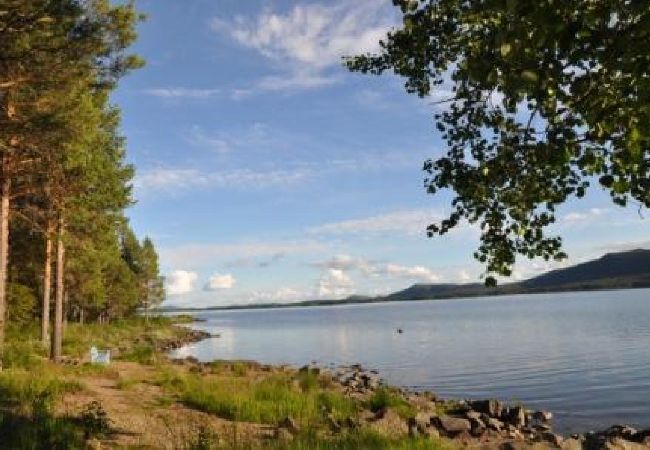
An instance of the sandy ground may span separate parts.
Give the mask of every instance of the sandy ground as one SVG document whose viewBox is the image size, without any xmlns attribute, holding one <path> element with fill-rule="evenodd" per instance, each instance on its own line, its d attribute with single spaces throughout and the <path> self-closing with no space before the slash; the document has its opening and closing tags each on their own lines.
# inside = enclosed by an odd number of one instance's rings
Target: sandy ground
<svg viewBox="0 0 650 450">
<path fill-rule="evenodd" d="M 119 387 L 119 380 L 150 380 L 154 378 L 153 370 L 145 366 L 127 362 L 113 362 L 107 374 L 81 376 L 80 381 L 85 385 L 83 392 L 65 395 L 57 407 L 58 413 L 76 416 L 92 401 L 98 401 L 106 412 L 114 430 L 113 435 L 102 441 L 105 447 L 130 447 L 164 449 L 182 449 L 197 436 L 201 428 L 218 437 L 221 441 L 229 443 L 235 442 L 258 441 L 273 435 L 273 428 L 265 425 L 228 421 L 209 414 L 187 408 L 181 404 L 169 400 L 169 396 L 164 394 L 160 388 L 149 381 L 137 382 L 127 387 Z"/>
</svg>

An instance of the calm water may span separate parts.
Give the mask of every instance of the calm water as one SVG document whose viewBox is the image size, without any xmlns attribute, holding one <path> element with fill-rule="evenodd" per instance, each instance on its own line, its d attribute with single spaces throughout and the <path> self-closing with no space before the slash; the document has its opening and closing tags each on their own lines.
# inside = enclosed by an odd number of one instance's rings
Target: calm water
<svg viewBox="0 0 650 450">
<path fill-rule="evenodd" d="M 389 383 L 413 388 L 432 390 L 445 397 L 476 398 L 493 397 L 521 401 L 532 407 L 548 409 L 556 413 L 556 430 L 568 432 L 602 428 L 620 422 L 650 428 L 650 289 L 588 293 L 546 294 L 539 295 L 306 308 L 198 313 L 205 321 L 199 327 L 222 335 L 177 351 L 177 356 L 193 355 L 202 360 L 223 359 L 254 359 L 262 362 L 301 365 L 314 360 L 322 365 L 360 363 L 365 367 L 377 369 Z M 403 328 L 403 334 L 396 333 L 396 328 Z"/>
</svg>

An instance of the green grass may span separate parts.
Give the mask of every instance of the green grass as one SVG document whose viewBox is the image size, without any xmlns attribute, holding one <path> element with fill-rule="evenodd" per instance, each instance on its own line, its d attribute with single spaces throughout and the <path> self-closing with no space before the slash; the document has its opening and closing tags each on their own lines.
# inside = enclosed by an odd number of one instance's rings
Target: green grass
<svg viewBox="0 0 650 450">
<path fill-rule="evenodd" d="M 179 337 L 186 333 L 186 329 L 171 326 L 174 322 L 171 318 L 163 317 L 151 317 L 147 323 L 141 316 L 113 322 L 109 325 L 102 325 L 93 323 L 85 324 L 71 323 L 67 326 L 63 342 L 63 348 L 64 354 L 79 357 L 87 355 L 91 346 L 102 348 L 115 349 L 119 351 L 117 358 L 147 364 L 154 364 L 160 356 L 156 351 L 156 342 Z"/>
<path fill-rule="evenodd" d="M 261 379 L 246 377 L 220 376 L 203 377 L 193 374 L 183 374 L 171 367 L 160 372 L 157 383 L 177 395 L 180 401 L 193 408 L 210 413 L 229 420 L 275 424 L 289 415 L 302 424 L 315 424 L 324 422 L 326 413 L 330 413 L 336 418 L 342 419 L 356 414 L 358 404 L 339 393 L 323 388 L 317 377 L 300 374 L 277 373 L 268 375 Z"/>
<path fill-rule="evenodd" d="M 395 389 L 388 387 L 381 387 L 374 392 L 374 393 L 367 402 L 367 406 L 371 411 L 376 412 L 384 408 L 389 408 L 395 411 L 399 415 L 404 418 L 415 416 L 415 410 Z"/>
<path fill-rule="evenodd" d="M 232 439 L 222 439 L 228 436 L 221 436 L 221 440 L 199 428 L 193 435 L 185 438 L 186 442 L 183 448 L 192 449 L 266 450 L 449 450 L 453 449 L 449 442 L 437 439 L 421 438 L 395 438 L 387 437 L 370 430 L 363 430 L 351 432 L 345 432 L 339 435 L 326 437 L 319 434 L 312 429 L 294 436 L 290 441 L 268 441 L 261 444 L 241 444 Z"/>
</svg>

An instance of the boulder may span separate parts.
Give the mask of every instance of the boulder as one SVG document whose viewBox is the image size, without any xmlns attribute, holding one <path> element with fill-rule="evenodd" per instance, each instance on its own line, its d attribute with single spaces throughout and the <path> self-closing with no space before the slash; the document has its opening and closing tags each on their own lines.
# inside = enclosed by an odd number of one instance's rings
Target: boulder
<svg viewBox="0 0 650 450">
<path fill-rule="evenodd" d="M 443 431 L 447 435 L 452 437 L 464 432 L 471 432 L 471 425 L 469 420 L 463 418 L 457 417 L 448 416 L 444 415 L 446 416 L 441 416 L 436 419 L 437 424 L 439 429 Z"/>
<path fill-rule="evenodd" d="M 544 411 L 540 410 L 541 411 L 536 411 L 532 413 L 532 418 L 541 422 L 547 422 L 553 419 L 553 415 L 552 413 L 548 411 Z"/>
<path fill-rule="evenodd" d="M 387 436 L 401 436 L 406 435 L 409 431 L 407 424 L 395 411 L 390 408 L 383 408 L 375 414 L 375 418 L 371 423 L 371 428 L 376 431 Z"/>
<path fill-rule="evenodd" d="M 495 399 L 490 399 L 488 400 L 481 400 L 473 401 L 469 403 L 472 409 L 480 413 L 488 414 L 490 417 L 494 417 L 498 418 L 502 416 L 503 406 L 501 402 Z"/>
<path fill-rule="evenodd" d="M 416 415 L 413 419 L 418 427 L 420 429 L 424 429 L 430 427 L 432 420 L 436 416 L 429 413 L 424 412 L 420 412 L 416 414 Z"/>
<path fill-rule="evenodd" d="M 504 423 L 497 419 L 492 417 L 488 417 L 488 419 L 486 422 L 486 426 L 490 429 L 497 431 L 499 431 L 504 427 Z"/>
<path fill-rule="evenodd" d="M 508 408 L 505 418 L 507 422 L 517 427 L 522 427 L 526 425 L 526 420 L 525 411 L 523 407 L 517 406 Z"/>
<path fill-rule="evenodd" d="M 472 420 L 481 420 L 482 415 L 481 413 L 476 411 L 471 410 L 467 412 L 466 411 L 465 416 L 466 418 L 471 421 Z"/>
<path fill-rule="evenodd" d="M 565 440 L 561 443 L 561 449 L 564 450 L 582 450 L 582 445 L 583 443 L 581 439 L 574 438 L 570 438 Z"/>
<path fill-rule="evenodd" d="M 649 448 L 642 444 L 634 442 L 624 439 L 620 437 L 614 437 L 605 441 L 602 447 L 605 450 L 646 450 Z"/>
<path fill-rule="evenodd" d="M 542 440 L 549 443 L 554 447 L 559 448 L 561 448 L 563 442 L 563 438 L 559 435 L 549 431 L 544 431 L 541 435 Z"/>
</svg>

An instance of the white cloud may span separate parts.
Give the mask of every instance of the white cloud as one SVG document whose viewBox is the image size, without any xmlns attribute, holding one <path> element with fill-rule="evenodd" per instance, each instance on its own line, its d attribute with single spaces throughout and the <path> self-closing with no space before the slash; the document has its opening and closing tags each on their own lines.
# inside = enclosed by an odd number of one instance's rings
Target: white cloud
<svg viewBox="0 0 650 450">
<path fill-rule="evenodd" d="M 588 210 L 580 212 L 572 212 L 567 214 L 561 218 L 561 223 L 567 225 L 572 226 L 588 224 L 594 220 L 596 220 L 610 213 L 610 209 L 596 208 L 592 208 Z"/>
<path fill-rule="evenodd" d="M 294 5 L 292 9 L 284 13 L 276 13 L 269 9 L 264 10 L 256 19 L 239 16 L 232 20 L 214 18 L 211 25 L 214 31 L 225 34 L 241 45 L 255 50 L 283 68 L 283 73 L 264 78 L 258 84 L 258 89 L 277 90 L 310 89 L 336 83 L 339 77 L 330 70 L 340 65 L 342 56 L 378 51 L 378 41 L 383 38 L 395 21 L 394 9 L 388 1 L 366 0 Z"/>
<path fill-rule="evenodd" d="M 392 212 L 359 219 L 355 219 L 329 223 L 312 228 L 308 231 L 313 234 L 360 234 L 373 233 L 396 232 L 408 234 L 418 234 L 425 235 L 427 225 L 441 218 L 439 214 L 433 213 L 431 210 L 419 209 L 413 210 L 405 210 Z"/>
<path fill-rule="evenodd" d="M 149 95 L 165 99 L 187 99 L 202 100 L 214 97 L 222 92 L 218 89 L 198 89 L 178 87 L 172 88 L 154 88 L 145 90 L 144 92 Z"/>
<path fill-rule="evenodd" d="M 302 180 L 311 173 L 307 170 L 298 168 L 294 170 L 279 170 L 257 171 L 245 169 L 226 171 L 216 171 L 212 172 L 193 169 L 165 168 L 157 168 L 146 171 L 141 171 L 134 182 L 135 188 L 141 192 L 151 190 L 165 190 L 176 193 L 180 190 L 195 188 L 222 188 L 255 189 L 290 185 Z"/>
<path fill-rule="evenodd" d="M 236 281 L 232 274 L 224 274 L 214 273 L 208 280 L 205 286 L 204 285 L 204 290 L 209 291 L 215 291 L 219 290 L 230 289 L 234 287 Z"/>
<path fill-rule="evenodd" d="M 441 276 L 436 272 L 421 265 L 407 266 L 394 263 L 385 263 L 369 261 L 362 258 L 356 258 L 349 255 L 338 255 L 326 261 L 314 263 L 313 265 L 327 269 L 330 276 L 333 272 L 345 274 L 348 272 L 357 271 L 363 276 L 372 278 L 381 277 L 398 278 L 430 283 L 441 281 Z"/>
<path fill-rule="evenodd" d="M 391 276 L 408 279 L 416 280 L 421 282 L 430 283 L 440 282 L 441 276 L 424 266 L 404 266 L 396 264 L 388 264 L 381 269 L 387 274 Z"/>
<path fill-rule="evenodd" d="M 184 270 L 175 270 L 166 277 L 166 291 L 169 296 L 188 294 L 194 290 L 194 284 L 198 277 L 197 273 Z"/>
<path fill-rule="evenodd" d="M 350 276 L 340 269 L 328 269 L 327 273 L 320 279 L 318 287 L 318 296 L 324 298 L 339 298 L 351 295 L 354 291 L 354 283 L 350 277 Z"/>
<path fill-rule="evenodd" d="M 320 242 L 312 240 L 298 240 L 296 241 L 264 242 L 249 242 L 233 244 L 187 244 L 172 248 L 161 247 L 160 252 L 161 258 L 166 264 L 173 265 L 187 264 L 188 260 L 197 266 L 210 263 L 220 259 L 244 261 L 248 259 L 260 257 L 278 258 L 274 255 L 282 254 L 284 256 L 288 255 L 318 253 L 328 249 L 326 245 Z"/>
<path fill-rule="evenodd" d="M 279 302 L 283 303 L 286 302 L 290 303 L 300 301 L 312 299 L 312 292 L 306 291 L 302 289 L 290 287 L 281 287 L 277 289 L 269 291 L 254 291 L 249 294 L 247 303 L 272 303 Z"/>
</svg>

